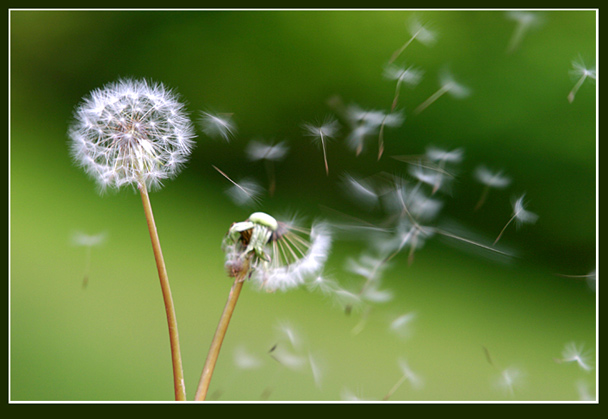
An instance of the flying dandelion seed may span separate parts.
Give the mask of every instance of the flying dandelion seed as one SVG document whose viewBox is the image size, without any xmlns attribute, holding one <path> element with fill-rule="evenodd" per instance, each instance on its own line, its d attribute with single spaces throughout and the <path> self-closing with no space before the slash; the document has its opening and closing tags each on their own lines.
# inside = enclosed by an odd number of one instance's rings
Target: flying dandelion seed
<svg viewBox="0 0 608 419">
<path fill-rule="evenodd" d="M 342 177 L 342 184 L 346 193 L 347 197 L 353 200 L 365 210 L 370 211 L 375 208 L 376 208 L 379 202 L 379 196 L 374 187 L 369 179 L 360 179 L 352 175 L 344 174 Z"/>
<path fill-rule="evenodd" d="M 524 380 L 525 374 L 521 369 L 513 366 L 511 366 L 501 371 L 499 376 L 495 382 L 495 386 L 499 389 L 505 392 L 510 396 L 514 396 L 516 388 L 522 385 Z"/>
<path fill-rule="evenodd" d="M 586 371 L 592 370 L 593 368 L 589 360 L 591 355 L 589 351 L 584 351 L 584 345 L 578 345 L 574 342 L 568 342 L 565 346 L 562 352 L 562 359 L 556 359 L 556 362 L 562 363 L 565 362 L 573 362 L 577 364 L 580 368 Z"/>
<path fill-rule="evenodd" d="M 234 363 L 236 367 L 242 370 L 248 370 L 257 369 L 261 367 L 263 363 L 260 359 L 248 351 L 243 345 L 240 345 L 235 348 L 234 353 Z"/>
<path fill-rule="evenodd" d="M 399 67 L 389 64 L 384 70 L 384 76 L 391 80 L 395 80 L 396 84 L 394 98 L 391 107 L 391 112 L 394 112 L 397 106 L 401 88 L 404 84 L 410 87 L 413 87 L 419 84 L 423 75 L 423 71 L 412 66 L 407 67 Z"/>
<path fill-rule="evenodd" d="M 233 185 L 226 190 L 227 195 L 239 206 L 254 206 L 259 204 L 261 200 L 259 196 L 263 193 L 263 189 L 256 181 L 249 179 L 244 179 L 237 183 L 233 180 L 225 173 L 215 166 L 213 164 L 212 167 Z"/>
<path fill-rule="evenodd" d="M 383 398 L 384 401 L 388 400 L 401 386 L 401 385 L 407 381 L 411 384 L 414 389 L 419 389 L 423 386 L 423 382 L 421 377 L 417 374 L 412 371 L 408 364 L 403 358 L 399 358 L 398 362 L 402 375 L 398 381 L 395 384 Z"/>
<path fill-rule="evenodd" d="M 582 380 L 578 380 L 576 383 L 576 388 L 579 395 L 579 400 L 584 401 L 595 401 L 596 399 L 595 395 L 593 395 L 590 389 L 590 387 L 588 383 Z"/>
<path fill-rule="evenodd" d="M 233 113 L 214 114 L 206 112 L 201 112 L 200 121 L 199 119 L 200 125 L 204 133 L 211 138 L 215 139 L 220 138 L 227 142 L 230 142 L 236 132 L 236 125 L 233 120 Z"/>
<path fill-rule="evenodd" d="M 503 228 L 494 242 L 495 245 L 500 239 L 509 224 L 515 219 L 518 229 L 523 223 L 534 223 L 538 219 L 538 215 L 531 212 L 525 209 L 523 199 L 524 201 L 525 194 L 515 200 L 513 204 L 513 215 L 511 218 Z"/>
<path fill-rule="evenodd" d="M 538 13 L 526 11 L 506 11 L 506 17 L 516 23 L 516 26 L 507 47 L 507 52 L 513 52 L 518 48 L 527 32 L 532 28 L 541 24 L 542 22 Z"/>
<path fill-rule="evenodd" d="M 379 159 L 384 150 L 383 137 L 384 127 L 396 127 L 401 126 L 405 118 L 401 112 L 387 112 L 375 110 L 365 110 L 356 105 L 351 105 L 345 111 L 346 117 L 349 122 L 350 131 L 346 139 L 348 146 L 355 151 L 356 155 L 360 155 L 363 150 L 365 140 L 372 136 L 378 135 L 378 153 Z"/>
<path fill-rule="evenodd" d="M 412 325 L 413 321 L 417 318 L 417 312 L 410 312 L 398 316 L 391 321 L 389 325 L 389 331 L 394 334 L 401 338 L 406 338 L 410 336 L 412 332 Z"/>
<path fill-rule="evenodd" d="M 458 149 L 447 151 L 433 146 L 429 146 L 426 151 L 425 155 L 429 160 L 437 165 L 436 173 L 447 174 L 446 167 L 447 163 L 456 164 L 462 161 L 464 152 L 462 149 Z M 433 186 L 433 194 L 437 192 L 441 186 L 445 176 L 436 176 L 436 182 Z"/>
<path fill-rule="evenodd" d="M 85 267 L 83 277 L 82 287 L 86 288 L 88 285 L 91 263 L 91 256 L 92 248 L 100 245 L 104 243 L 107 237 L 107 233 L 105 232 L 99 233 L 94 235 L 90 235 L 82 232 L 75 232 L 72 236 L 72 241 L 73 245 L 78 246 L 85 247 Z"/>
<path fill-rule="evenodd" d="M 491 188 L 499 189 L 503 189 L 509 186 L 511 182 L 511 179 L 503 175 L 502 172 L 493 172 L 484 165 L 479 165 L 474 172 L 474 178 L 484 186 L 480 197 L 475 206 L 475 210 L 478 210 L 485 202 L 489 193 Z"/>
<path fill-rule="evenodd" d="M 572 64 L 573 69 L 571 71 L 572 76 L 578 79 L 576 83 L 568 95 L 568 100 L 571 104 L 574 100 L 576 94 L 580 88 L 587 79 L 596 80 L 596 71 L 595 66 L 587 68 L 581 58 L 577 61 L 573 61 Z"/>
<path fill-rule="evenodd" d="M 328 140 L 336 136 L 339 129 L 338 121 L 332 118 L 328 118 L 320 125 L 316 125 L 305 123 L 303 127 L 306 136 L 310 136 L 320 143 L 323 151 L 323 155 L 326 173 L 328 176 L 329 170 L 327 158 L 326 144 Z"/>
<path fill-rule="evenodd" d="M 426 46 L 430 46 L 436 42 L 436 34 L 425 26 L 415 17 L 410 20 L 408 25 L 408 29 L 411 37 L 399 49 L 394 52 L 389 61 L 389 64 L 394 62 L 405 50 L 414 40 L 418 40 L 419 42 Z"/>
<path fill-rule="evenodd" d="M 468 97 L 470 94 L 470 89 L 467 87 L 455 81 L 451 73 L 444 71 L 439 76 L 440 88 L 422 103 L 414 110 L 414 114 L 419 114 L 443 95 L 447 93 L 457 99 L 462 99 Z"/>
<path fill-rule="evenodd" d="M 276 144 L 267 144 L 260 141 L 253 140 L 248 143 L 245 151 L 249 159 L 253 161 L 264 161 L 269 183 L 269 195 L 273 197 L 276 186 L 276 180 L 274 166 L 275 162 L 282 160 L 287 155 L 288 148 L 283 141 Z"/>
</svg>

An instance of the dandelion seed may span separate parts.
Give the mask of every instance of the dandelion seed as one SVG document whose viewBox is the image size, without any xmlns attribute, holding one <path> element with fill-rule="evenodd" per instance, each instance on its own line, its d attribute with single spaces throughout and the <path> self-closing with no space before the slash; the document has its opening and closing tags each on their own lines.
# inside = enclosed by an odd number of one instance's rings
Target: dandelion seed
<svg viewBox="0 0 608 419">
<path fill-rule="evenodd" d="M 515 21 L 516 25 L 508 45 L 507 52 L 512 52 L 516 50 L 522 42 L 523 38 L 530 28 L 540 25 L 541 21 L 538 13 L 526 11 L 507 11 L 506 15 L 508 19 Z"/>
<path fill-rule="evenodd" d="M 445 169 L 448 163 L 461 163 L 463 156 L 463 149 L 457 149 L 448 151 L 435 147 L 430 146 L 427 149 L 425 154 L 428 159 L 438 165 L 436 172 L 439 174 L 445 174 L 447 173 Z M 441 186 L 445 177 L 446 176 L 436 176 L 436 182 L 433 186 L 433 194 L 437 192 Z"/>
<path fill-rule="evenodd" d="M 288 149 L 284 141 L 274 144 L 270 144 L 255 140 L 251 140 L 248 144 L 245 151 L 250 160 L 255 161 L 259 160 L 280 161 L 286 156 Z"/>
<path fill-rule="evenodd" d="M 368 211 L 370 211 L 378 205 L 379 197 L 374 187 L 369 179 L 359 179 L 356 177 L 345 173 L 342 178 L 342 184 L 344 187 L 347 196 L 352 199 L 358 204 Z"/>
<path fill-rule="evenodd" d="M 496 381 L 496 387 L 506 392 L 511 396 L 513 396 L 515 392 L 515 388 L 522 385 L 525 376 L 524 372 L 520 369 L 512 366 L 505 369 L 501 371 L 499 376 Z"/>
<path fill-rule="evenodd" d="M 459 99 L 465 98 L 471 94 L 469 88 L 455 81 L 450 72 L 442 72 L 439 77 L 440 81 L 440 88 L 422 103 L 414 110 L 414 113 L 419 114 L 443 95 L 447 93 L 453 97 Z"/>
<path fill-rule="evenodd" d="M 421 79 L 422 79 L 423 71 L 412 66 L 406 67 L 399 67 L 389 64 L 384 71 L 384 76 L 391 80 L 396 80 L 395 95 L 391 107 L 391 112 L 393 112 L 397 105 L 400 92 L 402 85 L 407 85 L 411 87 L 418 85 Z"/>
<path fill-rule="evenodd" d="M 314 381 L 317 388 L 321 388 L 322 383 L 323 375 L 322 367 L 319 360 L 317 356 L 313 356 L 313 354 L 309 351 L 308 358 L 309 366 L 310 366 Z"/>
<path fill-rule="evenodd" d="M 531 212 L 525 209 L 523 201 L 525 196 L 525 194 L 515 200 L 513 206 L 513 215 L 511 218 L 503 228 L 498 236 L 494 242 L 495 245 L 499 240 L 509 224 L 515 219 L 518 229 L 521 224 L 526 223 L 533 223 L 537 221 L 538 215 Z"/>
<path fill-rule="evenodd" d="M 327 118 L 322 125 L 315 125 L 306 123 L 303 126 L 305 133 L 305 135 L 309 136 L 314 137 L 315 140 L 320 142 L 323 152 L 326 174 L 328 175 L 329 171 L 327 157 L 326 146 L 326 142 L 330 139 L 336 136 L 338 131 L 339 127 L 338 121 L 332 118 Z"/>
<path fill-rule="evenodd" d="M 589 388 L 589 384 L 582 380 L 578 380 L 576 383 L 576 387 L 579 395 L 579 400 L 584 401 L 595 401 L 596 399 L 595 395 L 592 394 Z"/>
<path fill-rule="evenodd" d="M 229 273 L 239 268 L 247 261 L 250 267 L 250 279 L 262 289 L 271 292 L 278 290 L 286 290 L 298 286 L 318 274 L 322 268 L 327 258 L 331 242 L 328 226 L 323 223 L 315 223 L 310 230 L 299 227 L 292 221 L 280 222 L 267 214 L 258 212 L 252 214 L 246 221 L 233 224 L 225 238 L 223 244 L 227 259 L 226 264 Z"/>
<path fill-rule="evenodd" d="M 81 232 L 75 232 L 72 237 L 72 243 L 76 246 L 80 246 L 85 247 L 86 252 L 85 257 L 85 267 L 83 277 L 82 287 L 85 288 L 87 287 L 89 279 L 91 262 L 91 251 L 92 247 L 98 246 L 102 244 L 106 240 L 107 236 L 106 232 L 99 233 L 95 235 L 91 235 Z"/>
<path fill-rule="evenodd" d="M 236 131 L 236 126 L 232 118 L 233 114 L 229 113 L 219 114 L 213 114 L 206 112 L 201 112 L 200 124 L 204 133 L 208 136 L 215 139 L 220 138 L 227 142 L 231 140 Z"/>
<path fill-rule="evenodd" d="M 215 166 L 211 166 L 229 181 L 233 185 L 226 190 L 229 197 L 239 206 L 254 206 L 259 204 L 261 200 L 260 197 L 264 189 L 255 181 L 251 179 L 243 179 L 238 183 L 234 181 L 225 173 Z"/>
<path fill-rule="evenodd" d="M 417 374 L 412 371 L 408 364 L 403 358 L 399 358 L 398 362 L 402 375 L 399 380 L 395 384 L 383 398 L 384 401 L 388 400 L 401 386 L 404 382 L 409 381 L 413 388 L 418 389 L 422 387 L 423 383 L 421 377 Z"/>
<path fill-rule="evenodd" d="M 74 121 L 69 130 L 71 153 L 74 160 L 80 166 L 95 180 L 102 191 L 109 187 L 119 188 L 125 185 L 144 185 L 148 188 L 159 187 L 162 181 L 177 175 L 188 158 L 193 147 L 194 130 L 182 104 L 177 99 L 176 95 L 162 85 L 140 80 L 121 79 L 91 92 L 76 109 Z"/>
<path fill-rule="evenodd" d="M 562 358 L 555 361 L 559 362 L 575 362 L 582 370 L 589 371 L 593 369 L 589 361 L 590 355 L 590 351 L 584 351 L 584 345 L 578 345 L 574 342 L 570 342 L 565 345 L 564 351 L 563 349 L 562 354 Z"/>
<path fill-rule="evenodd" d="M 292 352 L 288 350 L 282 346 L 277 346 L 270 356 L 281 365 L 287 368 L 294 370 L 301 370 L 306 364 L 306 358 L 303 356 Z"/>
<path fill-rule="evenodd" d="M 411 323 L 415 320 L 417 316 L 417 312 L 410 312 L 401 315 L 397 317 L 390 322 L 389 329 L 390 332 L 396 334 L 398 337 L 403 338 L 409 337 L 411 334 Z"/>
<path fill-rule="evenodd" d="M 252 354 L 242 345 L 235 347 L 234 354 L 234 362 L 237 368 L 244 370 L 250 370 L 260 368 L 263 362 L 257 357 Z"/>
<path fill-rule="evenodd" d="M 573 61 L 572 64 L 573 68 L 571 71 L 572 76 L 578 78 L 576 83 L 568 95 L 568 100 L 571 104 L 574 100 L 576 94 L 580 88 L 587 79 L 596 80 L 596 71 L 595 66 L 587 68 L 581 58 L 577 61 Z"/>
<path fill-rule="evenodd" d="M 282 142 L 275 144 L 268 144 L 255 140 L 249 142 L 245 151 L 251 161 L 255 161 L 260 160 L 264 161 L 269 183 L 269 195 L 273 197 L 276 186 L 276 180 L 274 166 L 274 162 L 282 160 L 288 152 L 288 147 Z"/>
<path fill-rule="evenodd" d="M 474 174 L 475 179 L 481 183 L 484 187 L 481 195 L 475 207 L 475 210 L 479 209 L 485 202 L 491 188 L 502 189 L 510 185 L 511 179 L 503 175 L 502 172 L 493 172 L 485 166 L 481 165 L 475 169 Z"/>
<path fill-rule="evenodd" d="M 389 61 L 389 63 L 393 63 L 414 40 L 418 40 L 420 42 L 424 45 L 429 46 L 436 42 L 436 34 L 425 26 L 416 18 L 412 18 L 408 25 L 408 29 L 411 36 L 410 39 L 397 50 L 394 52 Z"/>
<path fill-rule="evenodd" d="M 375 110 L 365 110 L 355 105 L 350 105 L 346 111 L 351 130 L 347 138 L 347 143 L 351 149 L 355 150 L 357 156 L 362 152 L 365 139 L 371 136 L 378 135 L 379 149 L 378 153 L 379 159 L 382 154 L 384 149 L 383 140 L 384 127 L 398 127 L 403 123 L 404 117 L 401 112 L 387 112 Z"/>
</svg>

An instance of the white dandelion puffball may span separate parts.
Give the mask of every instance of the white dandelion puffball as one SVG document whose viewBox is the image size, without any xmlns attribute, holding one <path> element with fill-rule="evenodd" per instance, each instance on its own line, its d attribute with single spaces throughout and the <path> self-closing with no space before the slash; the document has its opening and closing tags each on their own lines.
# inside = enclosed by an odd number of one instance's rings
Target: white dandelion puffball
<svg viewBox="0 0 608 419">
<path fill-rule="evenodd" d="M 73 122 L 69 130 L 71 154 L 75 162 L 85 170 L 97 183 L 102 191 L 108 188 L 118 188 L 128 184 L 150 188 L 159 187 L 163 180 L 176 176 L 189 157 L 194 144 L 194 128 L 182 104 L 178 101 L 176 95 L 159 83 L 153 83 L 143 80 L 121 79 L 93 91 L 83 99 L 76 109 Z"/>
</svg>

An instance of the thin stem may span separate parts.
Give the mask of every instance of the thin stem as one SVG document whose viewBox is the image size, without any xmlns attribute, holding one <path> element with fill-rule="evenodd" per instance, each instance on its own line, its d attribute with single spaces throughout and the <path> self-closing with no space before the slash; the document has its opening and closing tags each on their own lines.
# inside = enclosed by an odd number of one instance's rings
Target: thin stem
<svg viewBox="0 0 608 419">
<path fill-rule="evenodd" d="M 248 263 L 246 267 L 239 272 L 236 276 L 228 297 L 224 310 L 222 314 L 212 341 L 199 383 L 195 397 L 195 401 L 205 401 L 210 383 L 223 341 L 242 288 L 248 271 Z"/>
<path fill-rule="evenodd" d="M 495 245 L 500 239 L 507 227 L 515 218 L 516 218 L 517 214 L 516 212 L 509 220 L 503 228 L 496 239 L 495 240 L 493 244 Z"/>
<path fill-rule="evenodd" d="M 140 184 L 138 188 L 140 192 L 147 222 L 160 281 L 167 319 L 168 325 L 173 369 L 175 400 L 182 401 L 186 401 L 186 394 L 183 371 L 180 349 L 177 323 L 167 272 L 154 219 L 146 184 Z"/>
<path fill-rule="evenodd" d="M 400 386 L 404 383 L 407 377 L 404 374 L 398 381 L 389 391 L 383 398 L 384 399 L 381 400 L 386 401 L 393 395 L 395 391 L 397 391 Z"/>
</svg>

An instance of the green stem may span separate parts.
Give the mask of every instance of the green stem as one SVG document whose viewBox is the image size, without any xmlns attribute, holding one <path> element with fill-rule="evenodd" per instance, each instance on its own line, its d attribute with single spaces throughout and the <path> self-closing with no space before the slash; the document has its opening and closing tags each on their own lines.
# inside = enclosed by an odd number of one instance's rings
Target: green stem
<svg viewBox="0 0 608 419">
<path fill-rule="evenodd" d="M 223 341 L 227 331 L 230 321 L 243 286 L 245 277 L 248 272 L 248 263 L 236 276 L 225 306 L 211 344 L 199 383 L 195 397 L 195 401 L 205 401 L 210 383 Z"/>
<path fill-rule="evenodd" d="M 140 192 L 147 222 L 158 272 L 165 308 L 168 323 L 171 353 L 173 369 L 175 400 L 182 401 L 186 401 L 186 394 L 183 371 L 180 349 L 177 322 L 168 277 L 153 214 L 147 189 L 144 183 L 138 186 Z"/>
</svg>

